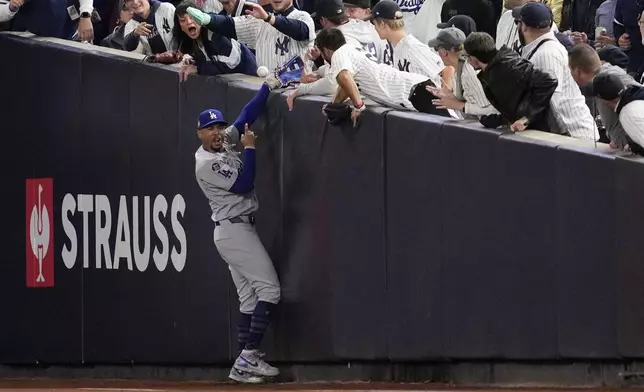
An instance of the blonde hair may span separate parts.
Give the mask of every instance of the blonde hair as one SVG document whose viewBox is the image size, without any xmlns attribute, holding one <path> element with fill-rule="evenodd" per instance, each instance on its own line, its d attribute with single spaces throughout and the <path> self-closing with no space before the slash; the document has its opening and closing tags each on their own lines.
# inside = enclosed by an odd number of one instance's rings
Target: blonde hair
<svg viewBox="0 0 644 392">
<path fill-rule="evenodd" d="M 402 19 L 392 20 L 388 19 L 376 18 L 376 23 L 384 24 L 393 30 L 399 30 L 404 28 L 404 20 Z"/>
</svg>

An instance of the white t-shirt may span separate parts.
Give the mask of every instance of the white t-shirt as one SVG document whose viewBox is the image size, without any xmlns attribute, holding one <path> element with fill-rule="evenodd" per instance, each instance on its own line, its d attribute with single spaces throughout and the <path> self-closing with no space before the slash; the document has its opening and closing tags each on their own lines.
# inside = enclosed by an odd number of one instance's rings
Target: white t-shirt
<svg viewBox="0 0 644 392">
<path fill-rule="evenodd" d="M 334 78 L 342 71 L 346 70 L 352 75 L 361 93 L 376 102 L 394 108 L 416 111 L 409 99 L 413 86 L 428 80 L 427 76 L 399 71 L 395 68 L 378 62 L 374 56 L 364 50 L 349 44 L 345 44 L 334 52 L 331 61 L 331 66 L 329 71 Z"/>
<path fill-rule="evenodd" d="M 441 16 L 442 8 L 446 0 L 425 0 L 420 10 L 416 16 L 413 26 L 409 26 L 405 19 L 406 30 L 425 44 L 438 35 L 439 30 L 437 26 L 441 21 Z"/>
</svg>

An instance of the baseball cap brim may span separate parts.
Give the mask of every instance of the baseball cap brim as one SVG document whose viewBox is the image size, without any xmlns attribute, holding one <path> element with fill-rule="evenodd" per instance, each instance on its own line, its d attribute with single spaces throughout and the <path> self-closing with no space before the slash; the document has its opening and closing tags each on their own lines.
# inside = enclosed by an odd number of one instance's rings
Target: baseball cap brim
<svg viewBox="0 0 644 392">
<path fill-rule="evenodd" d="M 513 8 L 512 13 L 512 17 L 516 20 L 520 20 L 522 19 L 521 14 L 522 5 L 517 7 Z"/>
<path fill-rule="evenodd" d="M 437 28 L 442 29 L 449 27 L 451 26 L 447 23 L 439 23 L 438 25 L 437 23 Z"/>
<path fill-rule="evenodd" d="M 443 43 L 441 41 L 436 38 L 429 40 L 428 45 L 430 48 L 434 48 L 439 46 Z"/>
<path fill-rule="evenodd" d="M 229 125 L 228 122 L 224 121 L 216 120 L 212 120 L 202 125 L 199 129 L 203 129 L 211 126 L 216 124 L 219 125 L 225 125 L 225 126 Z"/>
</svg>

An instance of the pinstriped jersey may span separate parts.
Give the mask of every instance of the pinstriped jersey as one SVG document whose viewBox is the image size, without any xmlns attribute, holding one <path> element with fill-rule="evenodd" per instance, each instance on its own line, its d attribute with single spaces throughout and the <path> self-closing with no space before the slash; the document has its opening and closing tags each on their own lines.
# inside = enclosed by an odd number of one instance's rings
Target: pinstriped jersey
<svg viewBox="0 0 644 392">
<path fill-rule="evenodd" d="M 521 45 L 519 37 L 518 29 L 511 10 L 505 10 L 501 16 L 497 25 L 496 42 L 496 48 L 499 49 L 504 45 L 510 49 L 514 50 L 518 50 Z M 554 22 L 550 30 L 557 33 L 558 29 Z"/>
<path fill-rule="evenodd" d="M 555 38 L 554 33 L 550 32 L 542 36 L 522 49 L 522 57 L 527 58 L 539 69 L 548 73 L 559 82 L 550 102 L 549 126 L 558 133 L 569 133 L 574 137 L 595 141 L 599 139 L 597 126 L 584 97 L 572 76 L 568 63 L 568 53 L 564 46 Z M 551 39 L 538 47 L 539 43 L 547 39 Z"/>
<path fill-rule="evenodd" d="M 290 19 L 300 20 L 308 26 L 309 32 L 309 36 L 307 40 L 303 41 L 298 41 L 280 32 L 274 27 L 268 23 L 250 16 L 244 16 L 234 17 L 235 26 L 237 37 L 239 41 L 245 43 L 250 47 L 256 50 L 257 66 L 265 66 L 272 70 L 281 65 L 295 55 L 304 56 L 313 44 L 315 37 L 315 28 L 314 23 L 310 15 L 303 11 L 293 9 L 286 17 Z"/>
<path fill-rule="evenodd" d="M 644 146 L 644 101 L 640 100 L 634 100 L 624 106 L 619 114 L 619 120 L 625 131 L 631 138 L 633 141 L 641 146 Z"/>
<path fill-rule="evenodd" d="M 463 89 L 462 99 L 465 100 L 465 113 L 476 116 L 480 116 L 493 114 L 497 114 L 498 112 L 489 101 L 485 95 L 483 88 L 477 76 L 477 71 L 470 65 L 468 61 L 464 61 L 462 71 L 459 76 L 457 71 L 455 78 L 461 77 L 459 81 Z"/>
<path fill-rule="evenodd" d="M 139 44 L 144 54 L 155 54 L 164 52 L 168 50 L 174 50 L 176 45 L 173 34 L 175 7 L 170 3 L 163 2 L 163 3 L 153 1 L 151 4 L 151 10 L 148 18 L 145 22 L 153 25 L 152 33 L 149 37 L 142 36 L 138 36 Z M 141 22 L 137 21 L 138 17 L 135 17 L 126 24 L 124 30 L 124 36 L 127 36 L 135 30 Z"/>
<path fill-rule="evenodd" d="M 346 39 L 347 43 L 360 47 L 374 56 L 381 62 L 388 64 L 391 64 L 391 60 L 388 55 L 389 43 L 385 40 L 381 40 L 373 24 L 359 20 L 350 19 L 347 23 L 337 26 L 338 29 L 342 32 Z"/>
<path fill-rule="evenodd" d="M 426 76 L 412 73 L 402 72 L 395 68 L 378 62 L 376 58 L 368 52 L 349 44 L 345 44 L 334 52 L 331 61 L 331 67 L 329 71 L 335 76 L 345 69 L 352 75 L 361 93 L 376 102 L 394 108 L 416 111 L 409 99 L 412 88 L 416 85 L 427 80 Z"/>
<path fill-rule="evenodd" d="M 395 45 L 393 53 L 394 65 L 401 71 L 414 73 L 424 75 L 433 81 L 436 87 L 440 87 L 442 83 L 440 74 L 445 67 L 444 63 L 437 53 L 430 49 L 428 45 L 422 43 L 412 35 L 409 34 Z"/>
</svg>

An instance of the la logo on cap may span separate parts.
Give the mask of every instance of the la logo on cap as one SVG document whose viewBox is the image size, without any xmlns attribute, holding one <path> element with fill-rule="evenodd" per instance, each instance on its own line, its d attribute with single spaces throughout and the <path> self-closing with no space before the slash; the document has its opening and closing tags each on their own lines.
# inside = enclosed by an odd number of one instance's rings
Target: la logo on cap
<svg viewBox="0 0 644 392">
<path fill-rule="evenodd" d="M 211 120 L 212 119 L 216 119 L 217 117 L 215 113 L 211 112 L 209 112 Z"/>
</svg>

